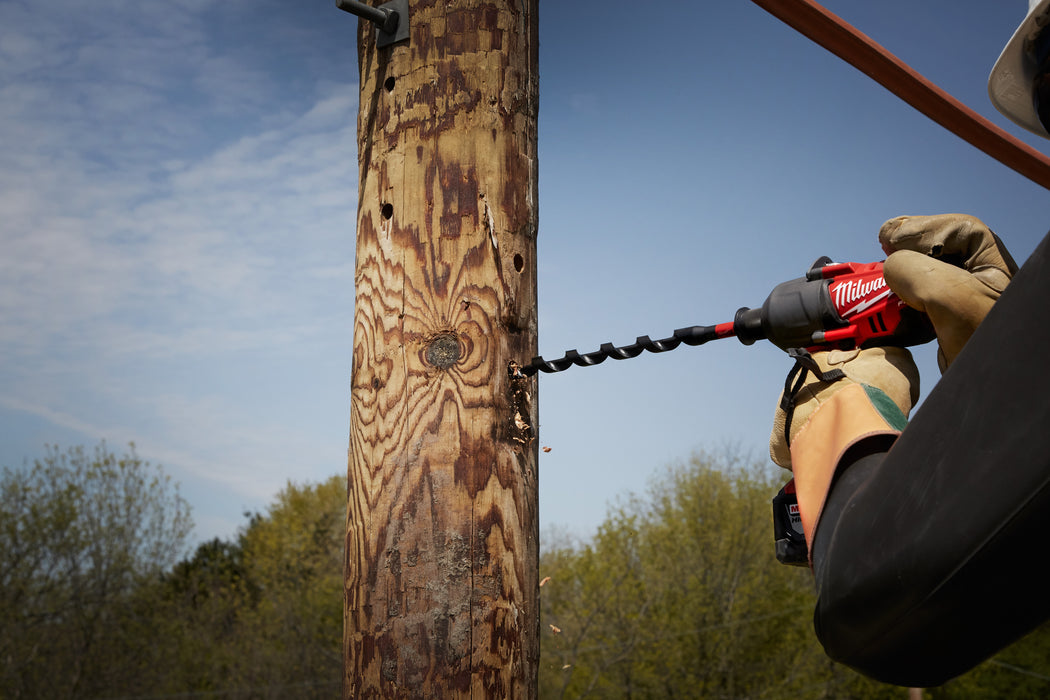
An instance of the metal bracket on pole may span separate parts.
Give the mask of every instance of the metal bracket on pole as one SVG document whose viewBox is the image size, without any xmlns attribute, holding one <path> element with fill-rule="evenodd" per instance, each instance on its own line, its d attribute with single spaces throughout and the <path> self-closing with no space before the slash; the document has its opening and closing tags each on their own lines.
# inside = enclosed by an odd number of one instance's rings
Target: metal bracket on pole
<svg viewBox="0 0 1050 700">
<path fill-rule="evenodd" d="M 409 15 L 408 0 L 392 0 L 377 7 L 372 7 L 356 0 L 335 0 L 337 8 L 373 22 L 377 28 L 377 48 L 409 39 Z"/>
</svg>

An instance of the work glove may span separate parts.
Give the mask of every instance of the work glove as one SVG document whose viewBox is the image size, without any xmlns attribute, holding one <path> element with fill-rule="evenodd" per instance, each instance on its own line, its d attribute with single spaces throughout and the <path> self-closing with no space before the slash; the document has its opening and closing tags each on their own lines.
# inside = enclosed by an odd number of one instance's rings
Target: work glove
<svg viewBox="0 0 1050 700">
<path fill-rule="evenodd" d="M 812 552 L 812 540 L 835 470 L 847 450 L 868 438 L 887 436 L 891 441 L 903 428 L 919 393 L 919 374 L 907 349 L 889 347 L 847 351 L 795 352 L 797 362 L 778 404 L 769 449 L 774 462 L 793 471 L 800 515 L 807 542 Z M 880 229 L 879 239 L 887 256 L 883 270 L 888 285 L 904 302 L 929 316 L 939 341 L 938 358 L 942 371 L 950 365 L 1017 271 L 1017 265 L 994 233 L 980 219 L 958 214 L 930 216 L 903 216 L 888 220 Z"/>
<path fill-rule="evenodd" d="M 848 350 L 835 350 L 806 353 L 813 361 L 808 369 L 805 361 L 798 362 L 778 400 L 770 441 L 770 454 L 773 461 L 780 466 L 788 469 L 792 468 L 790 445 L 815 412 L 836 394 L 854 383 L 876 389 L 889 398 L 906 419 L 918 399 L 920 386 L 918 370 L 909 351 L 904 348 L 888 346 Z M 828 377 L 828 381 L 821 380 L 821 375 Z"/>
<path fill-rule="evenodd" d="M 908 349 L 887 346 L 862 349 L 809 352 L 795 349 L 796 366 L 789 375 L 776 409 L 770 440 L 770 456 L 776 464 L 792 470 L 799 512 L 808 550 L 812 553 L 812 539 L 837 466 L 846 451 L 864 439 L 883 436 L 890 442 L 904 429 L 909 413 L 919 396 L 919 373 Z"/>
<path fill-rule="evenodd" d="M 980 219 L 960 213 L 928 216 L 901 216 L 885 221 L 879 232 L 879 240 L 887 257 L 883 272 L 888 285 L 906 304 L 929 315 L 938 339 L 938 363 L 942 372 L 950 365 L 1001 294 L 1017 270 L 1016 264 L 998 237 Z"/>
</svg>

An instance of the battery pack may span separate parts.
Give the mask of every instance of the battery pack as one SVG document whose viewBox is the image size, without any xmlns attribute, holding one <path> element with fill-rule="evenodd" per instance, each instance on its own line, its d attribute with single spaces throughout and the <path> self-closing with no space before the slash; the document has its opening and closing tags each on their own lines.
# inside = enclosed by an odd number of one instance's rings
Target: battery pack
<svg viewBox="0 0 1050 700">
<path fill-rule="evenodd" d="M 777 560 L 783 564 L 795 566 L 809 566 L 808 551 L 803 528 L 793 479 L 785 484 L 772 500 L 775 552 Z"/>
</svg>

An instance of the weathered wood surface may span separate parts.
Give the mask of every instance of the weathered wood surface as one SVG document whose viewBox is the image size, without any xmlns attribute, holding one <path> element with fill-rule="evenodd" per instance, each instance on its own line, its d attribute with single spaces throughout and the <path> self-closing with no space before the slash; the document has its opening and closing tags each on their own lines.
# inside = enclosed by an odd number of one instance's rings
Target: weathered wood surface
<svg viewBox="0 0 1050 700">
<path fill-rule="evenodd" d="M 376 50 L 373 25 L 359 27 L 360 103 L 358 141 L 360 163 L 346 552 L 344 697 L 535 697 L 538 648 L 537 402 L 535 380 L 510 377 L 509 362 L 529 360 L 536 351 L 537 97 L 537 0 L 411 0 L 411 41 Z"/>
</svg>

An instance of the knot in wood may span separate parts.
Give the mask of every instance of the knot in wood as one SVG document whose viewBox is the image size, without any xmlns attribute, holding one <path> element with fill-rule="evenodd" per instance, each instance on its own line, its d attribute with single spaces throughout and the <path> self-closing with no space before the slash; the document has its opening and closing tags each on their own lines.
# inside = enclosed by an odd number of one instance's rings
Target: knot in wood
<svg viewBox="0 0 1050 700">
<path fill-rule="evenodd" d="M 443 334 L 435 337 L 428 343 L 425 354 L 427 363 L 441 369 L 446 369 L 456 364 L 461 357 L 461 347 L 458 337 L 452 334 Z"/>
</svg>

